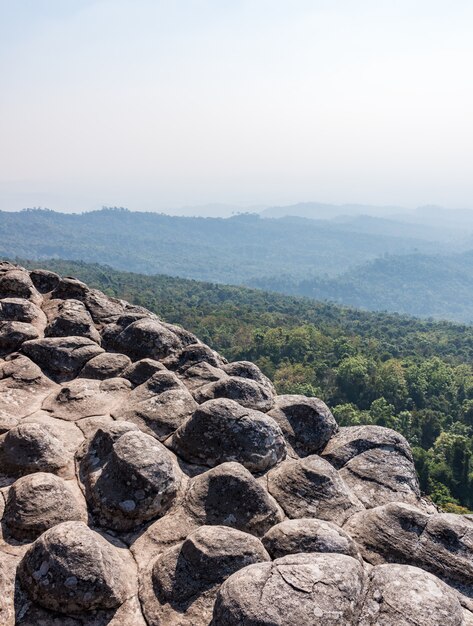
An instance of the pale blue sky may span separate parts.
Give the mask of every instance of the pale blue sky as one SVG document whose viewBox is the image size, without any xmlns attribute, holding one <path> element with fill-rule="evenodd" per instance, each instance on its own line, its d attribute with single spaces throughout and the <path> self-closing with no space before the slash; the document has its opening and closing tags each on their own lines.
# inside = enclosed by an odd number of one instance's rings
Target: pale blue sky
<svg viewBox="0 0 473 626">
<path fill-rule="evenodd" d="M 171 209 L 184 205 L 217 202 L 246 205 L 295 203 L 299 201 L 350 202 L 414 206 L 429 203 L 473 208 L 473 5 L 472 1 L 406 0 L 87 0 L 0 0 L 0 210 L 36 205 L 65 210 L 88 210 L 104 204 L 151 210 Z"/>
</svg>

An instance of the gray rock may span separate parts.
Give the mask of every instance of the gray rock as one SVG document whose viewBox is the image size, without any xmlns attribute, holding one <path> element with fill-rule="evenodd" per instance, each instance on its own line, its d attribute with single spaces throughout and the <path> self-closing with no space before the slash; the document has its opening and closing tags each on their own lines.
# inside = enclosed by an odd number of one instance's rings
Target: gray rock
<svg viewBox="0 0 473 626">
<path fill-rule="evenodd" d="M 326 404 L 317 398 L 309 398 L 299 395 L 283 395 L 277 396 L 275 406 L 269 413 L 278 423 L 288 442 L 297 454 L 303 456 L 318 453 L 322 450 L 330 439 L 338 431 L 338 425 Z"/>
<path fill-rule="evenodd" d="M 75 421 L 87 417 L 109 414 L 118 406 L 127 399 L 131 390 L 131 384 L 128 380 L 121 378 L 114 378 L 103 380 L 79 378 L 63 384 L 43 401 L 42 408 L 50 412 L 53 417 L 71 421 Z"/>
<path fill-rule="evenodd" d="M 40 269 L 37 269 L 30 271 L 30 277 L 34 285 L 39 292 L 43 294 L 48 293 L 52 291 L 56 288 L 60 281 L 60 276 L 54 272 L 46 270 Z"/>
<path fill-rule="evenodd" d="M 370 508 L 391 502 L 406 502 L 414 504 L 419 503 L 421 495 L 417 476 L 413 462 L 398 452 L 376 447 L 358 455 L 346 463 L 339 473 L 345 482 L 358 497 L 365 507 Z"/>
<path fill-rule="evenodd" d="M 229 526 L 257 536 L 261 536 L 266 533 L 269 528 L 283 519 L 282 511 L 275 501 L 261 484 L 241 465 L 237 463 L 224 463 L 196 477 L 192 480 L 183 504 L 186 511 L 200 524 Z"/>
<path fill-rule="evenodd" d="M 22 322 L 31 324 L 39 330 L 44 330 L 47 322 L 46 316 L 40 307 L 30 301 L 23 298 L 6 298 L 0 301 L 0 320 Z"/>
<path fill-rule="evenodd" d="M 409 461 L 413 461 L 411 450 L 407 440 L 399 433 L 391 429 L 374 425 L 367 425 L 363 426 L 342 427 L 329 441 L 321 454 L 338 469 L 340 469 L 355 457 L 369 450 L 376 449 L 380 449 L 392 452 L 396 452 L 403 456 Z"/>
<path fill-rule="evenodd" d="M 262 540 L 264 546 L 273 559 L 279 558 L 291 554 L 312 552 L 345 554 L 360 560 L 359 552 L 355 542 L 348 533 L 335 524 L 317 519 L 303 518 L 286 520 L 272 527 L 264 536 Z"/>
<path fill-rule="evenodd" d="M 155 561 L 140 594 L 144 610 L 148 623 L 172 625 L 207 626 L 211 620 L 214 601 L 219 587 L 223 581 L 235 572 L 251 564 L 270 560 L 269 556 L 259 540 L 254 536 L 224 526 L 203 526 L 189 535 L 185 541 L 161 554 Z"/>
<path fill-rule="evenodd" d="M 128 572 L 116 548 L 81 522 L 65 522 L 55 526 L 44 533 L 33 543 L 24 556 L 18 568 L 18 575 L 21 583 L 32 600 L 45 608 L 62 613 L 79 613 L 96 609 L 110 609 L 119 607 L 131 594 Z"/>
<path fill-rule="evenodd" d="M 126 369 L 131 366 L 131 360 L 127 356 L 122 354 L 105 352 L 88 361 L 81 371 L 79 375 L 82 378 L 103 380 L 122 376 Z"/>
<path fill-rule="evenodd" d="M 213 367 L 220 368 L 227 362 L 216 352 L 206 345 L 200 342 L 186 345 L 178 352 L 166 358 L 163 362 L 168 369 L 175 370 L 183 372 L 190 367 L 203 363 L 207 363 Z"/>
<path fill-rule="evenodd" d="M 28 323 L 13 321 L 0 321 L 0 353 L 6 354 L 18 350 L 25 341 L 36 339 L 39 337 L 39 332 L 34 326 Z"/>
<path fill-rule="evenodd" d="M 18 424 L 20 420 L 40 409 L 44 398 L 48 396 L 53 390 L 57 389 L 57 385 L 44 375 L 39 367 L 24 355 L 11 355 L 6 362 L 0 363 L 0 432 L 4 432 Z"/>
<path fill-rule="evenodd" d="M 274 386 L 268 377 L 267 378 L 254 363 L 247 361 L 235 361 L 237 362 L 232 362 L 225 365 L 221 366 L 227 375 L 250 379 L 267 388 L 274 397 L 276 393 Z"/>
<path fill-rule="evenodd" d="M 116 350 L 128 355 L 133 360 L 137 360 L 146 358 L 150 358 L 158 360 L 164 358 L 177 351 L 182 347 L 182 343 L 179 337 L 175 333 L 168 329 L 160 322 L 154 319 L 142 318 L 128 325 L 116 338 L 114 344 Z"/>
<path fill-rule="evenodd" d="M 18 268 L 14 268 L 5 272 L 0 275 L 0 299 L 5 298 L 23 298 L 31 301 L 36 304 L 41 304 L 42 300 L 42 297 L 35 287 L 27 271 Z"/>
<path fill-rule="evenodd" d="M 126 401 L 111 412 L 116 420 L 125 420 L 135 423 L 144 431 L 163 441 L 179 427 L 185 420 L 191 416 L 198 405 L 183 383 L 171 372 L 165 370 L 156 372 L 145 382 L 133 390 Z"/>
<path fill-rule="evenodd" d="M 181 475 L 177 464 L 168 450 L 152 437 L 138 430 L 128 430 L 118 437 L 99 430 L 89 444 L 88 449 L 80 464 L 80 474 L 85 487 L 87 499 L 99 524 L 117 530 L 130 530 L 149 520 L 164 514 L 175 499 L 181 482 Z"/>
<path fill-rule="evenodd" d="M 381 565 L 374 568 L 369 574 L 362 611 L 357 626 L 439 626 L 465 626 L 463 619 L 463 610 L 458 597 L 450 588 L 434 576 L 418 568 L 404 565 Z"/>
<path fill-rule="evenodd" d="M 25 422 L 11 429 L 4 435 L 0 436 L 0 466 L 4 472 L 15 476 L 19 476 L 40 471 L 58 473 L 71 463 L 72 457 L 63 443 L 60 434 L 51 426 L 44 424 Z"/>
<path fill-rule="evenodd" d="M 226 461 L 237 461 L 253 472 L 260 472 L 272 467 L 286 456 L 286 448 L 283 436 L 277 424 L 269 417 L 258 411 L 244 408 L 233 400 L 220 399 L 209 401 L 201 405 L 194 413 L 173 435 L 170 445 L 175 452 L 187 461 L 212 467 Z M 201 445 L 205 440 L 205 446 Z"/>
<path fill-rule="evenodd" d="M 78 300 L 59 300 L 57 303 L 57 310 L 53 320 L 48 325 L 45 330 L 45 337 L 68 337 L 79 336 L 86 337 L 99 344 L 101 343 L 101 337 L 93 322 L 92 317 L 82 302 Z"/>
<path fill-rule="evenodd" d="M 292 519 L 296 518 L 311 517 L 334 522 L 339 525 L 343 525 L 350 516 L 363 509 L 362 505 L 333 467 L 328 462 L 317 456 L 313 455 L 302 459 L 292 460 L 287 460 L 278 467 L 270 471 L 268 475 L 268 490 L 284 510 L 287 516 Z"/>
<path fill-rule="evenodd" d="M 85 507 L 78 500 L 64 480 L 50 473 L 39 472 L 18 479 L 9 490 L 2 522 L 11 536 L 19 541 L 36 539 L 40 534 L 59 523 L 66 521 L 82 521 L 87 522 L 87 513 Z"/>
<path fill-rule="evenodd" d="M 220 398 L 227 398 L 236 401 L 242 406 L 247 408 L 265 412 L 269 411 L 274 406 L 274 396 L 267 386 L 263 386 L 253 380 L 237 377 L 226 377 L 218 380 L 198 389 L 195 395 L 196 400 L 200 403 L 206 402 L 208 400 Z"/>
<path fill-rule="evenodd" d="M 213 366 L 205 362 L 203 362 L 188 368 L 182 373 L 180 375 L 183 381 L 186 386 L 197 399 L 199 396 L 199 389 L 210 383 L 227 378 L 227 374 L 223 370 Z"/>
<path fill-rule="evenodd" d="M 212 626 L 297 626 L 301 625 L 346 626 L 356 626 L 364 580 L 363 568 L 358 561 L 349 556 L 337 554 L 297 554 L 283 557 L 271 563 L 264 563 L 252 565 L 235 573 L 224 582 L 218 593 L 214 608 Z"/>
<path fill-rule="evenodd" d="M 163 371 L 166 372 L 167 368 L 161 363 L 155 360 L 146 358 L 135 362 L 128 366 L 123 373 L 123 377 L 131 381 L 134 385 L 138 386 L 141 385 L 157 372 Z"/>
<path fill-rule="evenodd" d="M 116 320 L 125 310 L 125 306 L 123 302 L 115 298 L 109 297 L 97 290 L 91 289 L 84 283 L 76 279 L 69 277 L 64 277 L 59 283 L 50 296 L 54 299 L 62 299 L 67 300 L 72 299 L 81 301 L 90 313 L 95 323 L 100 324 L 105 324 Z"/>
<path fill-rule="evenodd" d="M 380 564 L 386 562 L 393 562 L 415 565 L 433 573 L 449 581 L 469 586 L 473 585 L 473 523 L 457 515 L 449 514 L 440 514 L 428 515 L 413 506 L 402 503 L 392 503 L 361 512 L 351 518 L 345 526 L 345 530 L 353 537 L 360 547 L 364 559 L 373 564 Z"/>
<path fill-rule="evenodd" d="M 69 380 L 75 377 L 87 362 L 96 356 L 104 352 L 95 342 L 87 338 L 78 336 L 76 337 L 59 337 L 39 339 L 25 342 L 21 348 L 21 352 L 27 356 L 42 368 L 42 370 L 54 379 L 60 381 Z"/>
</svg>

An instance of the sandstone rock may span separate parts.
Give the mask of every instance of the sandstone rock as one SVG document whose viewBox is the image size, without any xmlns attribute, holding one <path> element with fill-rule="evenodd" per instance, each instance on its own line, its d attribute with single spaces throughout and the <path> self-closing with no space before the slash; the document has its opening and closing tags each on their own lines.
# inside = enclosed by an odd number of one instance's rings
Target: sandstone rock
<svg viewBox="0 0 473 626">
<path fill-rule="evenodd" d="M 0 320 L 0 353 L 4 354 L 18 350 L 22 344 L 26 341 L 35 339 L 39 337 L 39 332 L 34 326 L 28 323 L 12 321 L 2 322 Z"/>
<path fill-rule="evenodd" d="M 37 304 L 41 304 L 42 300 L 42 297 L 36 289 L 29 275 L 25 270 L 14 268 L 5 272 L 0 275 L 0 299 L 5 298 L 23 298 L 31 301 Z"/>
<path fill-rule="evenodd" d="M 131 530 L 146 521 L 164 514 L 172 503 L 177 494 L 181 479 L 180 471 L 170 452 L 155 439 L 136 429 L 130 424 L 124 424 L 127 430 L 121 434 L 99 430 L 89 444 L 88 449 L 81 462 L 81 477 L 84 483 L 87 499 L 100 525 L 117 530 Z"/>
<path fill-rule="evenodd" d="M 344 530 L 335 524 L 317 519 L 304 518 L 300 519 L 293 519 L 284 521 L 272 527 L 263 537 L 262 542 L 272 559 L 276 559 L 291 554 L 314 552 L 327 553 L 339 553 L 360 559 L 359 551 L 355 542 Z"/>
<path fill-rule="evenodd" d="M 197 406 L 191 394 L 175 374 L 165 370 L 156 372 L 145 382 L 133 390 L 126 401 L 121 404 L 117 409 L 112 411 L 113 416 L 118 420 L 125 420 L 135 423 L 144 431 L 163 441 L 172 433 L 188 418 L 192 415 Z"/>
<path fill-rule="evenodd" d="M 213 366 L 205 362 L 200 363 L 186 369 L 184 372 L 180 374 L 183 381 L 187 388 L 193 393 L 194 397 L 199 398 L 199 389 L 210 383 L 227 378 L 227 374 L 223 370 Z"/>
<path fill-rule="evenodd" d="M 183 372 L 190 367 L 203 363 L 207 363 L 212 366 L 218 368 L 222 367 L 224 365 L 225 361 L 219 354 L 206 345 L 200 342 L 186 345 L 178 352 L 166 358 L 163 362 L 168 369 L 175 370 Z"/>
<path fill-rule="evenodd" d="M 221 526 L 203 526 L 195 531 L 183 542 L 161 554 L 154 563 L 140 594 L 148 622 L 152 624 L 207 626 L 211 620 L 214 601 L 219 587 L 223 581 L 235 572 L 253 563 L 269 561 L 269 556 L 257 538 L 237 530 Z"/>
<path fill-rule="evenodd" d="M 126 369 L 131 366 L 131 360 L 126 355 L 115 353 L 102 353 L 87 362 L 79 375 L 82 378 L 103 380 L 122 376 Z"/>
<path fill-rule="evenodd" d="M 257 536 L 262 536 L 269 528 L 283 519 L 283 514 L 276 502 L 268 493 L 264 487 L 240 464 L 228 462 L 220 465 L 196 477 L 192 480 L 184 501 L 183 506 L 200 524 L 229 526 Z"/>
<path fill-rule="evenodd" d="M 137 360 L 147 358 L 157 359 L 158 360 L 168 356 L 182 347 L 182 343 L 179 337 L 173 332 L 164 326 L 164 324 L 154 319 L 142 318 L 128 325 L 116 338 L 114 344 L 116 350 L 128 355 L 133 360 Z"/>
<path fill-rule="evenodd" d="M 201 405 L 194 413 L 174 434 L 170 445 L 175 452 L 187 461 L 212 466 L 228 461 L 237 461 L 253 472 L 263 471 L 273 466 L 285 457 L 286 449 L 282 433 L 274 420 L 257 411 L 244 408 L 233 400 L 221 399 L 209 401 Z M 205 447 L 201 444 L 205 440 Z"/>
<path fill-rule="evenodd" d="M 197 402 L 202 403 L 212 399 L 223 398 L 227 398 L 236 401 L 242 406 L 247 408 L 265 412 L 269 411 L 274 406 L 274 396 L 265 385 L 263 386 L 253 380 L 237 377 L 225 377 L 200 388 L 195 395 Z"/>
<path fill-rule="evenodd" d="M 277 397 L 274 408 L 269 413 L 279 425 L 286 439 L 296 453 L 302 456 L 318 453 L 322 450 L 330 439 L 338 430 L 337 424 L 328 407 L 319 398 L 309 398 L 299 395 L 283 395 Z"/>
<path fill-rule="evenodd" d="M 312 517 L 334 522 L 341 525 L 352 515 L 363 508 L 360 502 L 344 482 L 337 472 L 328 462 L 317 456 L 313 455 L 302 459 L 292 460 L 287 460 L 278 467 L 270 471 L 268 475 L 268 489 L 285 512 L 290 519 Z"/>
<path fill-rule="evenodd" d="M 276 393 L 274 386 L 268 377 L 266 377 L 256 365 L 248 361 L 235 361 L 237 362 L 232 362 L 225 365 L 221 366 L 228 376 L 233 376 L 240 377 L 252 380 L 267 388 L 270 393 L 275 397 Z"/>
<path fill-rule="evenodd" d="M 128 366 L 123 373 L 123 377 L 131 381 L 134 385 L 138 386 L 141 385 L 157 372 L 162 371 L 167 371 L 167 368 L 161 362 L 151 359 L 146 358 L 135 362 Z"/>
<path fill-rule="evenodd" d="M 47 322 L 46 316 L 40 307 L 28 300 L 21 298 L 6 298 L 0 301 L 0 320 L 22 322 L 31 324 L 39 330 L 44 330 Z"/>
<path fill-rule="evenodd" d="M 87 522 L 87 513 L 85 507 L 80 503 L 64 480 L 52 474 L 39 472 L 18 479 L 9 490 L 2 521 L 11 536 L 20 541 L 27 539 L 31 541 L 35 539 L 43 532 L 59 523 L 66 521 L 82 521 Z"/>
<path fill-rule="evenodd" d="M 25 342 L 21 347 L 21 351 L 38 365 L 39 365 L 46 374 L 59 381 L 68 380 L 76 376 L 83 367 L 87 361 L 104 352 L 92 339 L 76 336 L 78 337 L 59 337 L 39 339 Z"/>
<path fill-rule="evenodd" d="M 224 582 L 218 593 L 214 608 L 212 626 L 298 626 L 304 624 L 330 626 L 356 626 L 364 578 L 362 567 L 358 561 L 349 556 L 337 554 L 297 554 L 283 557 L 271 563 L 264 563 L 252 565 L 235 573 Z"/>
<path fill-rule="evenodd" d="M 408 443 L 402 435 L 391 429 L 374 425 L 343 427 L 330 439 L 322 453 L 323 456 L 338 469 L 340 469 L 355 457 L 369 450 L 375 449 L 379 449 L 396 452 L 403 456 L 409 461 L 413 461 L 412 454 Z"/>
<path fill-rule="evenodd" d="M 10 356 L 7 361 L 0 363 L 0 432 L 4 432 L 18 424 L 21 419 L 40 409 L 43 399 L 58 387 L 50 379 L 43 375 L 41 369 L 25 356 L 18 355 L 14 357 Z"/>
<path fill-rule="evenodd" d="M 40 269 L 37 269 L 30 271 L 30 277 L 34 285 L 39 292 L 43 294 L 48 293 L 52 291 L 56 288 L 60 281 L 60 276 L 54 272 L 46 270 Z"/>
<path fill-rule="evenodd" d="M 372 626 L 376 625 L 393 626 L 464 626 L 462 606 L 456 594 L 446 585 L 434 576 L 420 569 L 404 565 L 381 565 L 374 568 L 369 574 L 367 588 L 362 610 L 357 626 Z"/>
<path fill-rule="evenodd" d="M 19 561 L 18 557 L 2 552 L 0 555 L 1 562 L 0 573 L 0 623 L 4 626 L 17 626 L 17 622 L 15 618 L 15 601 L 16 579 L 16 574 L 17 566 Z"/>
<path fill-rule="evenodd" d="M 473 524 L 457 515 L 447 514 L 428 515 L 413 506 L 402 503 L 391 503 L 373 509 L 361 512 L 351 518 L 345 526 L 345 530 L 355 539 L 359 545 L 364 558 L 375 565 L 388 561 L 415 565 L 453 582 L 469 586 L 473 585 Z"/>
<path fill-rule="evenodd" d="M 45 337 L 65 337 L 80 336 L 88 338 L 99 344 L 101 343 L 101 337 L 94 324 L 91 316 L 82 302 L 78 300 L 66 300 L 64 301 L 58 301 L 57 310 L 53 320 L 49 323 L 45 330 Z"/>
<path fill-rule="evenodd" d="M 40 471 L 58 473 L 65 472 L 73 459 L 61 440 L 60 434 L 53 427 L 43 424 L 29 422 L 20 424 L 0 437 L 0 467 L 6 472 L 18 476 Z"/>
<path fill-rule="evenodd" d="M 21 583 L 32 600 L 45 608 L 62 613 L 78 613 L 95 609 L 110 609 L 119 607 L 131 594 L 127 571 L 116 549 L 97 533 L 93 532 L 83 522 L 65 522 L 55 526 L 44 533 L 31 545 L 20 563 L 18 574 Z"/>
<path fill-rule="evenodd" d="M 59 390 L 50 395 L 43 401 L 42 408 L 50 412 L 53 417 L 74 421 L 86 417 L 109 414 L 119 405 L 126 400 L 131 390 L 131 385 L 128 380 L 121 378 L 112 378 L 105 381 L 79 378 L 62 385 Z"/>
<path fill-rule="evenodd" d="M 82 301 L 89 291 L 89 287 L 84 282 L 72 277 L 62 277 L 59 281 L 51 295 L 52 299 L 61 299 L 65 300 L 70 299 L 78 300 Z"/>
<path fill-rule="evenodd" d="M 416 505 L 420 499 L 420 490 L 417 476 L 413 462 L 397 452 L 379 448 L 368 450 L 358 455 L 346 463 L 339 473 L 345 482 L 368 509 L 390 502 L 409 502 Z"/>
</svg>

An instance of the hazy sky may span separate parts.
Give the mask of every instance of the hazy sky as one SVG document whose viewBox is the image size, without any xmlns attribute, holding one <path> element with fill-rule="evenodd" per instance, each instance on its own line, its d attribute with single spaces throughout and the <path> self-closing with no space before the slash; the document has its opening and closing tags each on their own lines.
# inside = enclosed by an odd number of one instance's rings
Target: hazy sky
<svg viewBox="0 0 473 626">
<path fill-rule="evenodd" d="M 309 201 L 414 205 L 430 203 L 473 208 L 473 2 L 467 0 L 73 0 L 0 0 L 0 210 L 40 205 L 63 210 L 88 210 L 105 204 L 157 210 L 215 202 L 246 205 L 281 204 Z"/>
</svg>

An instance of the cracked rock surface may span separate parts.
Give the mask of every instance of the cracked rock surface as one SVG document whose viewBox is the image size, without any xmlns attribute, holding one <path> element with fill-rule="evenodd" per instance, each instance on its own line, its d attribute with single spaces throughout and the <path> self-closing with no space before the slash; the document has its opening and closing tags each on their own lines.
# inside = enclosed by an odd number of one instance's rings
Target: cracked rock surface
<svg viewBox="0 0 473 626">
<path fill-rule="evenodd" d="M 145 309 L 106 295 L 73 278 L 38 269 L 32 271 L 0 261 L 0 624 L 6 626 L 353 626 L 473 626 L 473 520 L 468 516 L 441 513 L 421 495 L 408 442 L 393 430 L 375 426 L 339 428 L 328 407 L 318 399 L 278 394 L 270 381 L 252 362 L 229 362 L 186 330 L 163 321 Z"/>
</svg>

